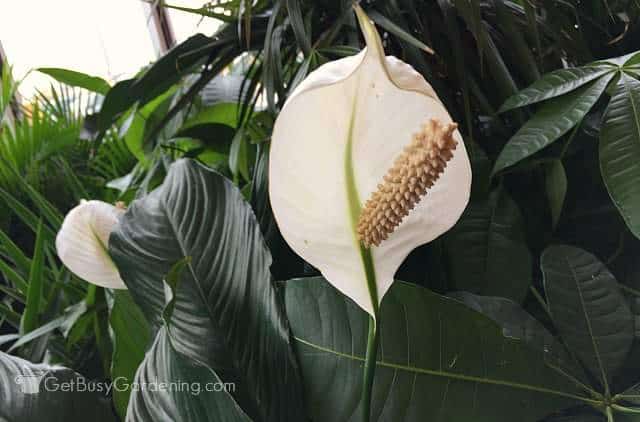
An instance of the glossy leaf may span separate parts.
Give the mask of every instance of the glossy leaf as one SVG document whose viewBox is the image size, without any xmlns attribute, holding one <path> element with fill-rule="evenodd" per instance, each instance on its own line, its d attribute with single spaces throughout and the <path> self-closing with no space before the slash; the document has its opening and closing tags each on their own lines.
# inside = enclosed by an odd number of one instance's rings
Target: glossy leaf
<svg viewBox="0 0 640 422">
<path fill-rule="evenodd" d="M 480 313 L 494 321 L 500 326 L 505 337 L 521 340 L 530 346 L 539 350 L 551 352 L 554 356 L 558 357 L 564 354 L 562 347 L 558 341 L 542 324 L 526 311 L 517 303 L 503 297 L 485 296 L 476 295 L 469 292 L 455 292 L 448 294 L 448 296 L 460 301 L 470 308 Z"/>
<path fill-rule="evenodd" d="M 173 347 L 181 353 L 212 368 L 225 381 L 238 381 L 238 389 L 249 393 L 239 401 L 244 410 L 257 420 L 297 421 L 301 419 L 301 403 L 295 359 L 289 344 L 287 324 L 271 281 L 269 270 L 271 260 L 250 207 L 235 187 L 222 176 L 193 161 L 181 160 L 172 165 L 163 185 L 142 199 L 133 202 L 109 240 L 110 251 L 134 299 L 153 327 L 160 327 L 165 303 L 164 278 L 174 264 L 188 257 L 192 260 L 182 275 L 172 316 Z"/>
<path fill-rule="evenodd" d="M 524 226 L 521 213 L 517 205 L 506 192 L 500 189 L 491 193 L 488 199 L 478 200 L 471 202 L 454 228 L 444 236 L 450 278 L 455 289 L 468 291 L 482 295 L 506 297 L 520 303 L 527 295 L 532 276 L 532 258 L 525 239 Z"/>
<path fill-rule="evenodd" d="M 508 142 L 498 156 L 493 170 L 494 174 L 505 168 L 513 165 L 541 150 L 561 137 L 582 120 L 604 92 L 613 75 L 609 74 L 600 78 L 577 90 L 566 95 L 552 100 L 542 106 L 539 110 Z"/>
<path fill-rule="evenodd" d="M 440 296 L 418 286 L 397 282 L 392 287 L 382 303 L 380 321 L 380 340 L 372 406 L 372 420 L 413 422 L 435 420 L 491 422 L 513 421 L 534 422 L 551 412 L 570 405 L 584 396 L 575 387 L 547 364 L 553 362 L 547 354 L 529 348 L 520 341 L 504 337 L 500 328 L 492 321 L 455 300 Z M 360 420 L 360 375 L 366 344 L 367 314 L 320 278 L 288 281 L 285 290 L 286 306 L 301 362 L 310 416 L 313 420 L 342 422 Z"/>
<path fill-rule="evenodd" d="M 116 418 L 112 413 L 108 399 L 93 391 L 81 391 L 80 386 L 87 387 L 88 381 L 70 369 L 42 364 L 34 364 L 25 360 L 0 352 L 0 414 L 0 420 L 15 422 L 47 421 L 54 422 L 65 422 L 71 420 L 86 420 L 96 422 L 115 422 Z M 72 382 L 76 389 L 70 387 Z"/>
<path fill-rule="evenodd" d="M 185 421 L 251 422 L 250 418 L 243 412 L 227 389 L 233 390 L 233 384 L 224 384 L 213 371 L 201 362 L 179 353 L 173 345 L 167 329 L 163 327 L 157 334 L 155 341 L 136 373 L 135 381 L 136 385 L 153 385 L 166 387 L 146 390 L 136 389 L 132 394 L 125 421 L 132 422 L 153 422 L 162 420 Z"/>
<path fill-rule="evenodd" d="M 580 357 L 594 375 L 606 386 L 627 357 L 634 337 L 633 317 L 613 275 L 609 271 L 595 256 L 581 249 L 570 246 L 551 246 L 544 251 L 541 258 L 541 268 L 543 273 L 545 290 L 553 320 L 564 340 L 575 354 Z"/>
<path fill-rule="evenodd" d="M 640 85 L 639 81 L 625 74 L 622 74 L 613 94 L 603 120 L 603 125 L 600 137 L 600 164 L 602 176 L 610 196 L 631 231 L 635 236 L 640 238 Z"/>
<path fill-rule="evenodd" d="M 536 103 L 566 94 L 602 76 L 606 73 L 615 71 L 615 67 L 603 65 L 590 65 L 577 68 L 560 69 L 546 74 L 530 86 L 511 97 L 500 107 L 500 112 L 504 112 L 516 108 Z"/>
</svg>

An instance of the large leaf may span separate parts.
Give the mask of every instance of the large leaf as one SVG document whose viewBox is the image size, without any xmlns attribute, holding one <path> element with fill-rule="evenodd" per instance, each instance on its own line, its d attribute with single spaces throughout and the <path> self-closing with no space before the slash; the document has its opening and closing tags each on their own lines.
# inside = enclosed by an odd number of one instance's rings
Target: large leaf
<svg viewBox="0 0 640 422">
<path fill-rule="evenodd" d="M 551 356 L 527 347 L 520 341 L 504 337 L 499 327 L 492 321 L 455 300 L 440 296 L 420 287 L 397 281 L 382 301 L 380 320 L 380 340 L 372 406 L 372 420 L 409 422 L 430 420 L 439 421 L 510 422 L 516 419 L 523 422 L 536 421 L 551 412 L 570 405 L 583 397 L 576 388 L 547 364 Z M 367 315 L 319 277 L 287 282 L 285 293 L 286 306 L 302 366 L 310 415 L 315 421 L 358 421 L 360 416 L 360 378 L 367 337 Z"/>
<path fill-rule="evenodd" d="M 616 67 L 604 65 L 590 65 L 577 68 L 560 69 L 546 74 L 530 86 L 506 100 L 499 111 L 502 112 L 549 99 L 568 93 L 601 76 L 606 73 L 614 71 Z"/>
<path fill-rule="evenodd" d="M 95 386 L 91 392 L 88 388 L 88 381 L 70 369 L 42 364 L 33 364 L 25 360 L 0 352 L 0 417 L 0 421 L 23 422 L 41 421 L 60 422 L 72 420 L 77 420 L 97 422 L 107 422 L 116 420 L 112 413 L 108 400 L 95 392 L 99 388 L 106 392 L 107 386 L 101 384 Z"/>
<path fill-rule="evenodd" d="M 510 139 L 501 152 L 496 161 L 493 172 L 495 173 L 516 163 L 541 150 L 559 138 L 580 122 L 604 92 L 613 75 L 609 74 L 600 78 L 573 92 L 545 103 L 535 115 Z"/>
<path fill-rule="evenodd" d="M 517 205 L 505 191 L 498 189 L 491 193 L 487 199 L 472 201 L 463 214 L 460 220 L 449 233 L 445 234 L 445 243 L 451 280 L 455 289 L 468 291 L 483 295 L 507 297 L 518 302 L 522 301 L 527 294 L 531 282 L 532 266 L 532 258 L 526 243 L 521 213 Z"/>
<path fill-rule="evenodd" d="M 502 327 L 504 336 L 524 341 L 529 345 L 540 350 L 553 352 L 555 356 L 560 356 L 562 347 L 552 334 L 537 320 L 527 312 L 518 304 L 508 299 L 502 297 L 482 296 L 473 294 L 469 292 L 454 292 L 447 295 L 462 302 L 469 307 L 486 316 Z"/>
<path fill-rule="evenodd" d="M 610 196 L 630 229 L 636 237 L 640 237 L 640 168 L 638 164 L 640 160 L 640 81 L 622 73 L 606 112 L 600 138 L 600 164 L 603 178 Z"/>
<path fill-rule="evenodd" d="M 172 333 L 175 350 L 210 367 L 225 381 L 238 381 L 240 389 L 248 391 L 250 399 L 240 400 L 243 408 L 259 420 L 301 421 L 301 398 L 295 360 L 290 347 L 287 323 L 271 281 L 269 270 L 271 260 L 250 207 L 243 199 L 240 192 L 225 178 L 193 161 L 181 160 L 172 165 L 163 185 L 144 198 L 133 203 L 110 238 L 110 251 L 134 299 L 152 325 L 159 327 L 164 303 L 163 279 L 175 263 L 190 256 L 191 262 L 184 272 L 172 317 Z"/>
<path fill-rule="evenodd" d="M 632 344 L 634 335 L 633 317 L 613 275 L 595 256 L 581 249 L 570 246 L 551 246 L 544 251 L 541 258 L 541 268 L 543 273 L 545 290 L 554 323 L 565 341 L 574 353 L 579 356 L 596 377 L 605 385 L 610 382 L 617 369 L 623 364 Z"/>
<path fill-rule="evenodd" d="M 178 352 L 173 346 L 168 330 L 163 327 L 158 333 L 154 343 L 137 371 L 134 385 L 149 386 L 148 390 L 136 389 L 132 394 L 126 420 L 132 422 L 151 422 L 164 420 L 181 421 L 251 422 L 251 420 L 236 403 L 230 393 L 234 387 L 234 383 L 223 383 L 213 370 L 205 365 Z"/>
<path fill-rule="evenodd" d="M 117 380 L 122 388 L 113 389 L 113 398 L 114 404 L 121 418 L 124 419 L 131 390 L 131 386 L 137 369 L 145 357 L 145 353 L 151 341 L 150 334 L 150 328 L 144 316 L 131 297 L 130 292 L 123 290 L 114 290 L 113 306 L 110 312 L 109 322 L 113 335 L 113 354 L 111 372 L 112 379 Z"/>
<path fill-rule="evenodd" d="M 39 68 L 37 70 L 50 76 L 60 82 L 68 85 L 82 88 L 104 95 L 109 91 L 110 87 L 108 83 L 103 78 L 88 75 L 83 73 L 71 70 L 56 68 Z"/>
</svg>

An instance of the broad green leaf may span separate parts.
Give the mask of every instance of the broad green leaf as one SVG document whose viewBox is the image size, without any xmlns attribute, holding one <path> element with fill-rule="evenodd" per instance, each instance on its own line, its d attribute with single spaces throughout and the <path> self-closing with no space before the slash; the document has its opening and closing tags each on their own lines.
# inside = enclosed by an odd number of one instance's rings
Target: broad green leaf
<svg viewBox="0 0 640 422">
<path fill-rule="evenodd" d="M 561 160 L 555 160 L 546 167 L 545 180 L 545 184 L 547 199 L 549 203 L 552 219 L 552 225 L 555 229 L 559 221 L 562 212 L 567 191 L 567 178 L 564 167 Z"/>
<path fill-rule="evenodd" d="M 221 381 L 214 371 L 202 363 L 177 351 L 166 328 L 162 327 L 159 331 L 153 344 L 136 373 L 135 380 L 136 385 L 160 386 L 165 385 L 164 389 L 158 387 L 145 390 L 137 389 L 133 391 L 127 413 L 126 422 L 180 421 L 251 422 L 251 420 L 238 405 L 230 393 L 234 391 L 234 384 Z"/>
<path fill-rule="evenodd" d="M 137 369 L 145 357 L 145 353 L 152 340 L 150 335 L 151 329 L 140 309 L 135 303 L 128 291 L 118 290 L 114 292 L 114 300 L 109 319 L 113 340 L 113 352 L 111 372 L 111 379 L 120 381 L 123 388 L 114 389 L 112 394 L 115 407 L 120 417 L 124 420 L 131 390 L 131 386 Z"/>
<path fill-rule="evenodd" d="M 67 368 L 37 364 L 0 352 L 0 417 L 1 421 L 22 422 L 42 421 L 55 422 L 66 422 L 72 420 L 100 422 L 116 422 L 107 398 L 86 389 L 82 392 L 82 386 L 87 387 L 89 381 Z M 102 384 L 103 392 L 106 391 L 106 386 Z"/>
<path fill-rule="evenodd" d="M 40 220 L 36 234 L 36 238 L 33 257 L 31 264 L 28 281 L 28 289 L 26 293 L 26 302 L 21 321 L 21 334 L 25 334 L 30 332 L 37 328 L 39 317 L 41 310 L 41 300 L 43 293 L 44 257 L 45 250 L 44 235 L 42 222 Z"/>
<path fill-rule="evenodd" d="M 615 71 L 615 67 L 603 65 L 588 65 L 583 67 L 563 69 L 556 70 L 546 74 L 541 78 L 530 86 L 511 97 L 500 107 L 500 112 L 504 112 L 516 108 L 521 107 L 539 102 L 566 94 L 607 73 Z"/>
<path fill-rule="evenodd" d="M 297 421 L 302 419 L 302 403 L 295 360 L 289 342 L 287 324 L 271 281 L 269 270 L 271 260 L 250 207 L 242 198 L 240 192 L 224 177 L 191 160 L 180 160 L 172 165 L 162 186 L 143 198 L 133 202 L 110 238 L 110 252 L 134 299 L 152 326 L 160 327 L 165 303 L 164 278 L 174 264 L 188 257 L 192 258 L 188 268 L 183 271 L 172 316 L 171 332 L 174 346 L 179 352 L 212 368 L 225 382 L 238 380 L 238 389 L 250 393 L 238 401 L 244 410 L 258 420 Z"/>
<path fill-rule="evenodd" d="M 608 74 L 564 96 L 552 100 L 542 106 L 539 110 L 507 143 L 497 158 L 493 171 L 494 175 L 501 170 L 517 163 L 544 148 L 561 137 L 582 120 L 604 92 L 613 75 Z"/>
<path fill-rule="evenodd" d="M 471 202 L 454 228 L 445 235 L 445 247 L 450 278 L 455 289 L 468 291 L 482 295 L 507 297 L 517 302 L 522 302 L 528 292 L 532 276 L 532 258 L 526 242 L 521 212 L 517 205 L 505 191 L 498 189 L 490 194 L 488 198 Z"/>
<path fill-rule="evenodd" d="M 581 249 L 570 246 L 551 246 L 544 251 L 541 258 L 541 268 L 543 273 L 545 290 L 554 323 L 571 350 L 582 360 L 608 391 L 608 384 L 626 358 L 634 338 L 633 317 L 613 275 L 609 271 L 595 256 Z"/>
<path fill-rule="evenodd" d="M 168 90 L 164 93 L 141 107 L 134 107 L 121 130 L 124 134 L 124 139 L 129 150 L 142 164 L 147 165 L 149 161 L 148 157 L 149 149 L 145 144 L 148 134 L 165 115 L 172 101 L 172 97 L 176 90 L 172 88 Z"/>
<path fill-rule="evenodd" d="M 555 410 L 589 399 L 550 366 L 554 362 L 548 354 L 529 348 L 520 341 L 504 337 L 500 328 L 492 321 L 455 300 L 440 296 L 418 286 L 396 282 L 382 301 L 380 320 L 380 341 L 372 405 L 372 420 L 416 422 L 428 420 L 490 422 L 535 422 Z M 320 278 L 287 281 L 285 289 L 285 301 L 302 369 L 310 418 L 319 421 L 357 421 L 360 414 L 360 376 L 367 336 L 367 314 Z"/>
<path fill-rule="evenodd" d="M 206 107 L 202 109 L 195 115 L 187 120 L 181 127 L 180 131 L 188 129 L 199 125 L 216 123 L 217 124 L 223 124 L 230 127 L 235 128 L 238 123 L 239 113 L 238 115 L 239 107 L 238 103 L 218 103 L 211 106 Z"/>
<path fill-rule="evenodd" d="M 635 236 L 640 238 L 640 168 L 637 164 L 640 160 L 640 81 L 622 73 L 614 92 L 603 119 L 603 125 L 600 136 L 600 164 L 602 176 L 610 196 L 631 231 Z"/>
<path fill-rule="evenodd" d="M 505 337 L 521 340 L 531 347 L 543 351 L 548 351 L 556 357 L 564 357 L 564 352 L 560 343 L 545 327 L 518 304 L 508 299 L 502 297 L 482 296 L 467 292 L 454 292 L 447 295 L 460 301 L 470 308 L 480 313 L 494 321 L 502 328 L 502 332 Z M 565 359 L 565 365 L 569 361 Z"/>
<path fill-rule="evenodd" d="M 103 78 L 88 75 L 83 73 L 71 70 L 56 68 L 38 68 L 37 70 L 52 77 L 58 81 L 67 85 L 83 88 L 88 90 L 94 92 L 104 95 L 109 91 L 110 87 L 108 83 Z"/>
</svg>

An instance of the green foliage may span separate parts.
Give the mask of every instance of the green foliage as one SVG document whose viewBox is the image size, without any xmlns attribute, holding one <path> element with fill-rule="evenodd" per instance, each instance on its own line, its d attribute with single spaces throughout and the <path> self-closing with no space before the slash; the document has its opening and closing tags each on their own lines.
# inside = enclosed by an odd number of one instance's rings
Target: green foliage
<svg viewBox="0 0 640 422">
<path fill-rule="evenodd" d="M 317 278 L 285 282 L 286 309 L 268 271 L 281 280 L 317 275 L 316 271 L 292 253 L 278 232 L 267 198 L 269 140 L 276 116 L 293 90 L 311 72 L 328 61 L 356 53 L 362 46 L 349 1 L 263 0 L 251 2 L 233 0 L 189 8 L 159 2 L 167 7 L 226 22 L 214 36 L 194 35 L 133 77 L 109 87 L 105 81 L 67 69 L 39 69 L 67 86 L 38 97 L 15 118 L 7 118 L 16 85 L 3 65 L 0 104 L 0 269 L 0 345 L 34 362 L 50 359 L 94 379 L 158 380 L 236 383 L 236 392 L 194 395 L 184 391 L 164 395 L 140 391 L 113 392 L 114 409 L 123 420 L 231 420 L 346 420 L 359 412 L 362 358 L 366 341 L 366 315 Z M 382 420 L 458 420 L 631 421 L 638 416 L 639 344 L 632 331 L 640 294 L 638 161 L 640 53 L 636 53 L 640 11 L 637 0 L 599 1 L 361 1 L 383 34 L 386 52 L 408 62 L 429 81 L 461 128 L 474 170 L 473 199 L 459 223 L 445 236 L 411 253 L 397 276 L 421 287 L 399 283 L 382 303 L 382 339 L 371 411 Z M 105 292 L 73 277 L 57 260 L 53 241 L 63 216 L 81 198 L 133 202 L 110 246 L 131 294 Z M 49 397 L 39 397 L 27 406 L 10 397 L 8 410 L 46 412 L 48 421 L 67 415 L 64 404 L 78 397 L 58 396 L 59 407 L 51 408 Z M 192 258 L 169 297 L 164 282 L 172 266 L 186 258 Z M 228 76 L 234 89 L 216 90 Z M 167 298 L 174 309 L 163 319 Z M 431 292 L 450 293 L 459 302 Z M 19 412 L 6 417 L 20 421 Z"/>
</svg>

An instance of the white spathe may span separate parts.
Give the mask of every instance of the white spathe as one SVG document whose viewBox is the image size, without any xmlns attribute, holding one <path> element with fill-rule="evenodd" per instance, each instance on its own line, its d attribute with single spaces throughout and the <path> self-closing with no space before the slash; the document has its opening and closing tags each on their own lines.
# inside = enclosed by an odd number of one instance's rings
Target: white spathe
<svg viewBox="0 0 640 422">
<path fill-rule="evenodd" d="M 67 268 L 79 277 L 91 283 L 102 287 L 120 289 L 127 289 L 120 276 L 117 268 L 108 253 L 108 242 L 110 234 L 118 223 L 118 219 L 126 210 L 101 201 L 92 200 L 83 202 L 68 213 L 56 238 L 56 247 L 58 255 Z"/>
<path fill-rule="evenodd" d="M 319 269 L 329 282 L 373 316 L 384 295 L 391 285 L 398 267 L 413 249 L 438 237 L 455 224 L 468 203 L 471 184 L 471 167 L 462 138 L 457 130 L 454 135 L 458 145 L 442 176 L 417 206 L 379 247 L 371 247 L 378 303 L 374 305 L 368 286 L 358 240 L 350 211 L 347 174 L 352 170 L 360 208 L 365 203 L 404 148 L 427 121 L 434 118 L 448 124 L 452 119 L 432 88 L 419 73 L 409 65 L 393 57 L 385 57 L 377 31 L 361 10 L 356 10 L 368 47 L 357 55 L 325 64 L 308 76 L 290 96 L 278 117 L 273 131 L 269 171 L 270 182 L 269 193 L 275 218 L 286 241 L 300 256 Z"/>
</svg>

